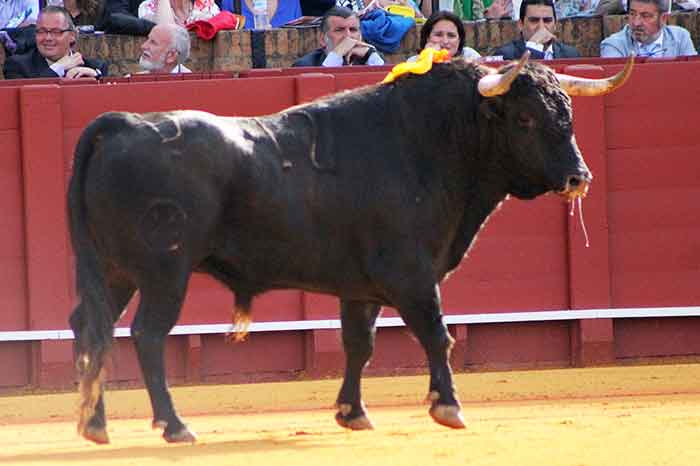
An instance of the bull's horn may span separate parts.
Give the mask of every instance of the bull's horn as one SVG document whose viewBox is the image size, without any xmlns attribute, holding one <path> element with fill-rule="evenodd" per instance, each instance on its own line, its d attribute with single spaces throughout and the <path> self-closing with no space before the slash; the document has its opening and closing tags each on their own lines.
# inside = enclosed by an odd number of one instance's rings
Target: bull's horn
<svg viewBox="0 0 700 466">
<path fill-rule="evenodd" d="M 626 63 L 624 69 L 612 77 L 599 79 L 591 79 L 576 77 L 564 74 L 556 74 L 557 77 L 563 90 L 570 96 L 601 96 L 611 92 L 623 85 L 630 75 L 633 67 L 634 59 L 633 54 Z"/>
<path fill-rule="evenodd" d="M 512 83 L 527 62 L 530 55 L 530 51 L 526 51 L 522 56 L 518 63 L 505 74 L 492 74 L 484 76 L 479 80 L 478 87 L 479 93 L 485 97 L 491 97 L 505 94 L 509 90 Z"/>
</svg>

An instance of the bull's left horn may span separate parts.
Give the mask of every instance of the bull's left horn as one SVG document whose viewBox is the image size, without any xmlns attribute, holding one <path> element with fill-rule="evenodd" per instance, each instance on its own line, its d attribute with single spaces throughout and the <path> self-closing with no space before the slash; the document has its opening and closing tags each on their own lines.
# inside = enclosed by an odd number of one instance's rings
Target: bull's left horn
<svg viewBox="0 0 700 466">
<path fill-rule="evenodd" d="M 634 62 L 634 55 L 632 55 L 626 63 L 624 69 L 612 77 L 599 79 L 591 79 L 576 77 L 564 74 L 556 74 L 557 77 L 563 90 L 570 96 L 601 96 L 611 92 L 622 86 L 631 74 Z"/>
<path fill-rule="evenodd" d="M 526 51 L 522 56 L 516 66 L 504 74 L 492 74 L 484 76 L 479 80 L 478 87 L 479 93 L 485 97 L 491 97 L 505 94 L 509 90 L 512 83 L 527 62 L 530 55 L 530 51 Z"/>
</svg>

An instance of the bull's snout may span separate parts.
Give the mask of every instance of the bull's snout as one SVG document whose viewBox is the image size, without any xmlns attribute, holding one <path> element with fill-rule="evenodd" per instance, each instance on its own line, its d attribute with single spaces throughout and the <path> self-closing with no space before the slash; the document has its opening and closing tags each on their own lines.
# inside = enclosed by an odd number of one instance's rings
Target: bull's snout
<svg viewBox="0 0 700 466">
<path fill-rule="evenodd" d="M 568 191 L 578 189 L 578 188 L 581 184 L 586 182 L 586 180 L 583 175 L 572 175 L 568 177 L 565 188 Z"/>
<path fill-rule="evenodd" d="M 567 177 L 564 189 L 561 194 L 569 198 L 584 197 L 586 196 L 592 178 L 589 173 L 579 173 Z"/>
</svg>

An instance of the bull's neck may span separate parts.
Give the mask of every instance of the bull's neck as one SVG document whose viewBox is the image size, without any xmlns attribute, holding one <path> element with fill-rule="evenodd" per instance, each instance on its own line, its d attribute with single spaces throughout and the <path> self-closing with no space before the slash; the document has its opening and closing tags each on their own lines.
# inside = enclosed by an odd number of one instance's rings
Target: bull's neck
<svg viewBox="0 0 700 466">
<path fill-rule="evenodd" d="M 444 272 L 448 272 L 456 268 L 474 244 L 481 229 L 487 222 L 491 214 L 497 209 L 507 196 L 503 191 L 485 182 L 476 182 L 465 196 L 461 218 L 457 222 L 457 228 L 445 261 L 446 267 Z"/>
<path fill-rule="evenodd" d="M 507 197 L 507 184 L 498 162 L 500 155 L 492 136 L 492 129 L 487 120 L 479 115 L 475 115 L 471 139 L 467 139 L 472 149 L 465 158 L 461 166 L 465 183 L 463 187 L 463 196 L 460 203 L 462 207 L 461 216 L 457 222 L 458 226 L 450 248 L 449 256 L 447 262 L 447 271 L 452 270 L 456 267 L 474 244 L 479 232 L 485 225 L 491 215 Z"/>
</svg>

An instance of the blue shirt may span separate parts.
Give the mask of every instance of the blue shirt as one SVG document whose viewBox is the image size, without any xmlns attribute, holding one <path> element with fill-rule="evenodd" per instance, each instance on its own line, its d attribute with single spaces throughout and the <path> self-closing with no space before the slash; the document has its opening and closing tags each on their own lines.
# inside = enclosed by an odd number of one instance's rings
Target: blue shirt
<svg viewBox="0 0 700 466">
<path fill-rule="evenodd" d="M 278 28 L 292 20 L 302 16 L 301 8 L 299 0 L 278 0 L 277 5 L 277 10 L 270 16 L 270 23 L 273 28 Z M 254 22 L 253 13 L 249 7 L 247 2 L 244 0 L 241 3 L 241 13 L 246 18 L 245 22 L 244 29 L 254 29 Z M 233 12 L 233 0 L 222 0 L 222 9 Z M 268 10 L 268 14 L 272 13 Z"/>
</svg>

